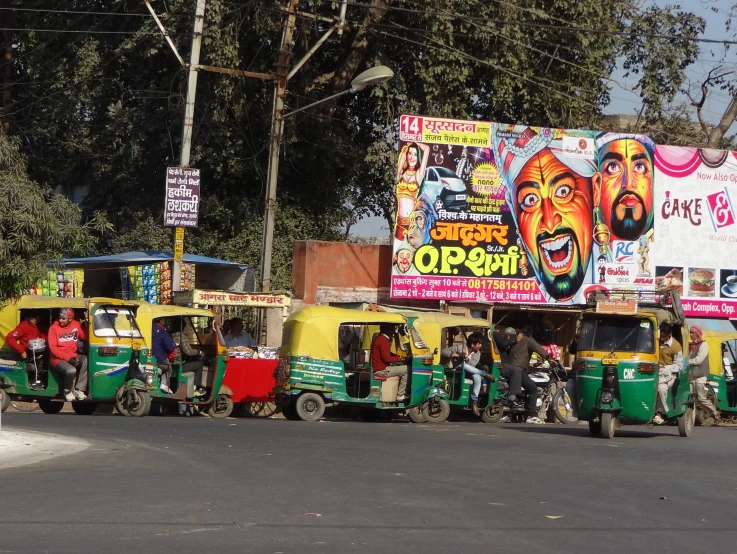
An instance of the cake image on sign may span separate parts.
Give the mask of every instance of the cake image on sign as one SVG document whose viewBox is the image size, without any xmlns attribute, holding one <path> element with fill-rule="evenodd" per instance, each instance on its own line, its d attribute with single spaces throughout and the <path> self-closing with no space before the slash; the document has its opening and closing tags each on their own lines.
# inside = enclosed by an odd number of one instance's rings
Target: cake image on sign
<svg viewBox="0 0 737 554">
<path fill-rule="evenodd" d="M 689 292 L 690 296 L 707 297 L 715 297 L 715 285 L 714 270 L 710 269 L 697 268 L 689 270 Z"/>
</svg>

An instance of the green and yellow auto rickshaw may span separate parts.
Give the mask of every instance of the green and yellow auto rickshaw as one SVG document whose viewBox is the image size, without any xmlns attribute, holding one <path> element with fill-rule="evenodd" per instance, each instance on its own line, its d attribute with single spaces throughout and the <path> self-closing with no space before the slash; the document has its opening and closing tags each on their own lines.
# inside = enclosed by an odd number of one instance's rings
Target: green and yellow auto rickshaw
<svg viewBox="0 0 737 554">
<path fill-rule="evenodd" d="M 498 365 L 494 363 L 494 349 L 489 338 L 489 322 L 482 319 L 470 318 L 437 312 L 425 312 L 409 311 L 400 313 L 407 319 L 407 327 L 421 336 L 433 355 L 433 382 L 436 387 L 446 391 L 449 396 L 442 402 L 427 402 L 407 411 L 411 420 L 418 423 L 444 421 L 451 411 L 471 412 L 470 397 L 473 382 L 458 365 L 443 357 L 443 350 L 456 344 L 465 344 L 469 335 L 476 332 L 484 337 L 481 364 L 489 368 L 495 376 L 499 378 Z M 484 422 L 503 409 L 502 405 L 494 402 L 497 391 L 497 381 L 490 383 L 484 379 L 479 397 L 479 406 Z"/>
<path fill-rule="evenodd" d="M 688 317 L 687 322 L 687 329 L 696 324 L 703 329 L 703 338 L 709 349 L 709 365 L 710 373 L 707 380 L 706 389 L 707 396 L 717 408 L 722 419 L 737 420 L 737 379 L 734 375 L 737 371 L 737 331 L 732 321 L 724 319 L 705 319 Z M 696 425 L 713 426 L 714 420 L 710 413 L 696 404 Z"/>
<path fill-rule="evenodd" d="M 65 404 L 62 375 L 51 370 L 48 350 L 45 340 L 38 343 L 38 348 L 25 359 L 6 343 L 6 336 L 27 316 L 32 314 L 36 317 L 39 329 L 45 334 L 52 323 L 57 320 L 61 308 L 72 308 L 75 312 L 75 319 L 83 319 L 87 313 L 90 321 L 84 322 L 87 338 L 79 344 L 80 352 L 88 357 L 88 383 L 86 392 L 87 400 L 71 402 L 73 410 L 78 414 L 87 415 L 93 414 L 100 403 L 114 403 L 117 389 L 124 383 L 128 372 L 137 370 L 140 361 L 148 356 L 144 340 L 133 316 L 137 306 L 121 300 L 105 298 L 65 298 L 29 295 L 25 295 L 7 304 L 0 311 L 0 406 L 4 412 L 11 400 L 24 403 L 37 402 L 39 409 L 48 414 L 55 414 L 61 411 Z"/>
<path fill-rule="evenodd" d="M 579 419 L 588 421 L 591 433 L 612 439 L 616 429 L 623 425 L 642 425 L 652 422 L 655 411 L 659 369 L 659 325 L 664 322 L 673 323 L 673 335 L 684 348 L 684 366 L 668 393 L 665 422 L 677 422 L 680 436 L 690 437 L 695 415 L 690 388 L 686 341 L 683 341 L 683 319 L 678 296 L 674 293 L 645 295 L 632 292 L 614 295 L 610 298 L 596 301 L 596 308 L 583 311 L 579 317 L 580 334 L 576 362 L 576 382 L 579 405 Z"/>
<path fill-rule="evenodd" d="M 118 413 L 127 416 L 147 416 L 152 409 L 157 410 L 175 411 L 180 403 L 195 406 L 215 418 L 224 418 L 229 416 L 233 411 L 232 392 L 222 384 L 225 373 L 227 354 L 223 338 L 214 320 L 214 315 L 211 310 L 168 305 L 157 305 L 136 301 L 136 320 L 147 344 L 151 344 L 154 321 L 159 319 L 168 330 L 178 330 L 186 336 L 191 347 L 202 352 L 203 369 L 200 375 L 190 370 L 191 366 L 184 355 L 171 361 L 171 372 L 169 384 L 173 394 L 168 394 L 161 390 L 161 372 L 150 350 L 145 365 L 137 372 L 131 371 L 116 392 L 115 403 Z M 198 389 L 207 393 L 197 395 Z"/>
<path fill-rule="evenodd" d="M 382 410 L 406 411 L 431 401 L 446 402 L 447 392 L 433 385 L 432 355 L 416 329 L 407 329 L 405 317 L 396 313 L 362 311 L 323 306 L 309 306 L 296 311 L 285 321 L 274 390 L 277 402 L 287 419 L 313 421 L 321 419 L 327 403 L 334 405 L 340 414 L 358 407 L 360 417 L 365 420 L 375 420 Z M 381 380 L 375 376 L 371 364 L 371 346 L 381 324 L 393 325 L 396 331 L 393 341 L 394 352 L 406 358 L 409 367 L 407 389 L 410 399 L 397 403 L 397 376 Z"/>
</svg>

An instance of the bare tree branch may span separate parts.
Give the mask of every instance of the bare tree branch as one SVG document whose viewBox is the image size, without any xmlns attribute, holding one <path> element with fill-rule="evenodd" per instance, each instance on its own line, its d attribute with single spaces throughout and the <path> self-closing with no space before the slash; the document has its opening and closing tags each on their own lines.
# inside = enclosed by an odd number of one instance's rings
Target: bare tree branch
<svg viewBox="0 0 737 554">
<path fill-rule="evenodd" d="M 710 148 L 719 148 L 721 142 L 737 116 L 737 98 L 732 97 L 730 104 L 722 116 L 718 125 L 714 128 L 709 136 L 707 146 Z"/>
</svg>

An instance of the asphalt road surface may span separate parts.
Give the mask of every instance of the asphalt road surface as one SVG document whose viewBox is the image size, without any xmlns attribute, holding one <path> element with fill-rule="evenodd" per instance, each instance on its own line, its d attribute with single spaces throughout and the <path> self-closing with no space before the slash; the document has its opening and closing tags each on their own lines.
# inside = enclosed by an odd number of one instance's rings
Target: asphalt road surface
<svg viewBox="0 0 737 554">
<path fill-rule="evenodd" d="M 161 417 L 138 418 L 5 413 L 2 425 L 22 430 L 50 432 L 82 438 L 92 445 L 84 452 L 30 466 L 0 470 L 0 552 L 238 553 L 438 553 L 459 552 L 580 553 L 734 552 L 737 547 L 737 480 L 733 474 L 737 457 L 737 428 L 695 428 L 691 439 L 679 438 L 676 428 L 627 427 L 610 441 L 589 436 L 587 425 L 522 425 L 461 422 L 432 426 L 400 422 L 374 423 L 332 420 L 312 424 L 275 419 L 264 420 Z"/>
</svg>

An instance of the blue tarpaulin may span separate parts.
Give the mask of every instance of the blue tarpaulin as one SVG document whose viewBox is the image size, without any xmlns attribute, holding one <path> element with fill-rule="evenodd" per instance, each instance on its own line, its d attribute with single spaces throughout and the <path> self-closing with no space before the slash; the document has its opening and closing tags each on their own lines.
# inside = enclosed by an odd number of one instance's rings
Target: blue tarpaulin
<svg viewBox="0 0 737 554">
<path fill-rule="evenodd" d="M 61 263 L 68 268 L 98 266 L 117 266 L 145 264 L 150 264 L 174 260 L 172 252 L 154 251 L 137 251 L 105 256 L 90 257 L 82 258 L 67 258 L 62 260 Z M 237 267 L 242 270 L 246 270 L 247 266 L 234 262 L 207 257 L 189 254 L 183 254 L 183 261 L 189 263 Z"/>
</svg>

